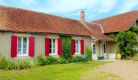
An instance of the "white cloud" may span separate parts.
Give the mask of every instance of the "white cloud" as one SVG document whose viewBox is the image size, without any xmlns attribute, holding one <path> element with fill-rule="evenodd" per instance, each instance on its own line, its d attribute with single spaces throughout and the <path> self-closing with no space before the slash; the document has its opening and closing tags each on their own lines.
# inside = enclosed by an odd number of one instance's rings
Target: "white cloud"
<svg viewBox="0 0 138 80">
<path fill-rule="evenodd" d="M 89 15 L 88 19 L 89 18 L 92 18 L 96 16 L 94 15 Z"/>
<path fill-rule="evenodd" d="M 34 0 L 20 0 L 21 2 L 21 3 L 29 5 L 30 4 L 36 4 L 38 3 Z"/>
<path fill-rule="evenodd" d="M 130 9 L 137 5 L 138 5 L 138 0 L 125 0 L 124 2 L 120 7 L 119 13 L 120 12 L 121 13 L 129 11 Z"/>
<path fill-rule="evenodd" d="M 46 7 L 36 9 L 39 11 L 42 12 L 46 11 L 44 12 L 51 13 L 61 13 L 72 12 L 77 10 L 81 10 L 81 0 L 48 0 L 46 3 Z M 82 0 L 82 8 L 88 10 L 93 11 L 90 9 L 95 9 L 96 7 L 96 11 L 100 13 L 104 13 L 109 11 L 113 9 L 115 5 L 118 0 L 101 0 L 103 1 L 99 0 Z"/>
</svg>

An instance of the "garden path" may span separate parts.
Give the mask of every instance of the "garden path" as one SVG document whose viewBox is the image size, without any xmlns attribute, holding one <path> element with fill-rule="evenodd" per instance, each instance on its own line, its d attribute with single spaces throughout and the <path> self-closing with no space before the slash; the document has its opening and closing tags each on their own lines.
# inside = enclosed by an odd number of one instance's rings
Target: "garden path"
<svg viewBox="0 0 138 80">
<path fill-rule="evenodd" d="M 109 63 L 101 66 L 95 69 L 95 71 L 100 71 L 114 73 L 117 75 L 120 75 L 118 76 L 122 77 L 123 80 L 138 80 L 138 61 L 126 60 L 119 60 L 112 63 Z"/>
</svg>

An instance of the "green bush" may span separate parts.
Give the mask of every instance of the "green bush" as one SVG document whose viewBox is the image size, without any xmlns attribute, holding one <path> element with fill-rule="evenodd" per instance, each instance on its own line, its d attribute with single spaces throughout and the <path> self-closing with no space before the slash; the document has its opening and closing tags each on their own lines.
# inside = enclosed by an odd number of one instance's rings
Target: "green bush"
<svg viewBox="0 0 138 80">
<path fill-rule="evenodd" d="M 71 58 L 71 62 L 75 62 L 76 61 L 75 58 Z"/>
<path fill-rule="evenodd" d="M 37 60 L 38 66 L 42 66 L 46 64 L 46 62 L 44 58 L 40 56 L 37 56 Z"/>
<path fill-rule="evenodd" d="M 71 44 L 71 37 L 69 36 L 60 36 L 60 37 L 62 40 L 62 55 L 59 56 L 61 57 L 68 60 L 70 58 L 72 58 L 71 49 L 72 51 Z"/>
<path fill-rule="evenodd" d="M 37 59 L 34 59 L 34 60 L 30 62 L 30 66 L 33 67 L 40 66 L 40 65 Z"/>
<path fill-rule="evenodd" d="M 75 58 L 75 62 L 86 62 L 87 60 L 87 58 L 83 58 L 82 56 L 76 56 Z"/>
<path fill-rule="evenodd" d="M 46 62 L 44 63 L 49 64 L 56 64 L 57 63 L 57 59 L 49 55 L 47 56 L 46 57 Z"/>
<path fill-rule="evenodd" d="M 88 61 L 92 61 L 92 50 L 90 49 L 86 46 L 85 45 L 86 49 L 85 47 L 85 53 L 86 53 L 88 57 Z"/>
<path fill-rule="evenodd" d="M 6 61 L 5 55 L 1 56 L 0 57 L 0 69 L 3 69 L 5 67 Z"/>
<path fill-rule="evenodd" d="M 65 59 L 62 58 L 58 60 L 57 63 L 63 64 L 67 64 L 69 62 Z"/>
</svg>

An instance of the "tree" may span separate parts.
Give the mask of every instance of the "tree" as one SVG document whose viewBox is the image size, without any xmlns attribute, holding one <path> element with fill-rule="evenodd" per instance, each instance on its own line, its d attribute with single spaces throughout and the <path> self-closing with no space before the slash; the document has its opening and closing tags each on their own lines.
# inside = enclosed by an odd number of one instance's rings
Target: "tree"
<svg viewBox="0 0 138 80">
<path fill-rule="evenodd" d="M 136 49 L 135 51 L 135 45 L 137 45 L 138 44 L 136 36 L 136 32 L 138 32 L 138 28 L 136 27 L 134 26 L 136 25 L 132 25 L 132 26 L 129 31 L 123 30 L 125 31 L 119 31 L 119 33 L 118 33 L 116 38 L 115 39 L 117 43 L 116 50 L 117 48 L 117 53 L 119 53 L 123 56 L 121 57 L 127 57 L 128 56 L 133 57 L 135 54 L 136 53 L 138 52 Z"/>
</svg>

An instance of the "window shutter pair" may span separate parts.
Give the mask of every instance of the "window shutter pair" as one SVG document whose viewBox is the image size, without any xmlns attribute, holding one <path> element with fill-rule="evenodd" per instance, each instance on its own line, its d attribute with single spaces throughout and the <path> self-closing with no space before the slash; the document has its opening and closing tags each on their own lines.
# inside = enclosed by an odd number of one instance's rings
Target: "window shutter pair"
<svg viewBox="0 0 138 80">
<path fill-rule="evenodd" d="M 81 54 L 84 54 L 84 40 L 80 40 L 81 52 Z M 71 39 L 72 52 L 72 54 L 73 56 L 75 52 L 74 43 L 74 39 Z"/>
<path fill-rule="evenodd" d="M 45 38 L 45 54 L 46 56 L 49 55 L 49 38 Z M 58 55 L 62 55 L 62 39 L 59 38 L 57 39 L 58 43 Z"/>
<path fill-rule="evenodd" d="M 17 55 L 17 36 L 11 36 L 11 57 L 16 57 Z M 29 56 L 34 56 L 34 46 L 35 38 L 33 37 L 29 37 Z"/>
</svg>

